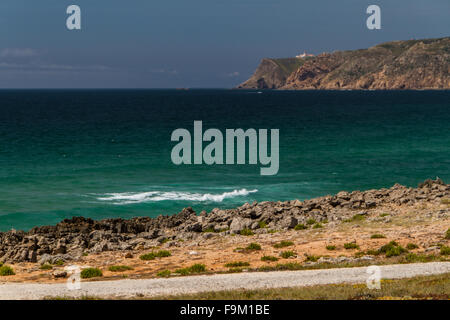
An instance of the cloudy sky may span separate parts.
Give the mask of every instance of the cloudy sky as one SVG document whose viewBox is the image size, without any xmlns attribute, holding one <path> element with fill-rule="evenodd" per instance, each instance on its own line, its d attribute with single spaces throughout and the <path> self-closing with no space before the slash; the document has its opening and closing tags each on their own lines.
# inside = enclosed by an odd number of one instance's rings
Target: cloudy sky
<svg viewBox="0 0 450 320">
<path fill-rule="evenodd" d="M 171 88 L 175 87 L 228 88 L 242 82 L 252 74 L 260 59 L 264 57 L 289 57 L 304 51 L 315 53 L 338 50 L 364 48 L 383 41 L 450 36 L 450 0 L 307 0 L 111 0 L 0 0 L 0 88 Z M 369 31 L 365 26 L 367 6 L 377 4 L 382 8 L 382 31 Z M 69 31 L 66 27 L 66 8 L 72 4 L 80 5 L 82 12 L 82 31 Z"/>
</svg>

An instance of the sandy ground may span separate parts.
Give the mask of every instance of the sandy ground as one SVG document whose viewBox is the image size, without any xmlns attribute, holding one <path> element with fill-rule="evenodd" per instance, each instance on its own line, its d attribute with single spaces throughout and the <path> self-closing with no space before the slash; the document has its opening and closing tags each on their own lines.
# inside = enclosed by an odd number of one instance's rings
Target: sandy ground
<svg viewBox="0 0 450 320">
<path fill-rule="evenodd" d="M 277 272 L 265 272 L 215 275 L 191 276 L 166 279 L 151 279 L 133 280 L 129 279 L 113 281 L 82 282 L 79 290 L 69 290 L 64 283 L 50 284 L 5 284 L 0 287 L 0 299 L 40 299 L 53 297 L 70 297 L 93 296 L 107 298 L 118 297 L 122 298 L 145 297 L 214 291 L 228 290 L 245 288 L 250 289 L 276 288 L 293 287 L 326 284 L 351 283 L 365 283 L 368 278 L 367 267 L 352 268 Z M 434 263 L 380 266 L 382 279 L 394 279 L 407 278 L 422 275 L 436 275 L 450 272 L 450 262 L 436 262 Z"/>
</svg>

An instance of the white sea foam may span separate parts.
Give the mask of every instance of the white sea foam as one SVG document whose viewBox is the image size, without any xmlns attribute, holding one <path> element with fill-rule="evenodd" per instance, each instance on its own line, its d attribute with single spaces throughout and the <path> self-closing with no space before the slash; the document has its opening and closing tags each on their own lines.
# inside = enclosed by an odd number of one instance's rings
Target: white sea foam
<svg viewBox="0 0 450 320">
<path fill-rule="evenodd" d="M 151 202 L 171 200 L 174 201 L 194 201 L 203 202 L 207 201 L 216 202 L 221 202 L 226 199 L 242 196 L 246 196 L 259 190 L 255 189 L 253 190 L 241 189 L 239 190 L 234 190 L 230 192 L 225 192 L 221 194 L 200 193 L 178 192 L 153 191 L 136 193 L 129 192 L 121 193 L 108 193 L 96 198 L 97 200 L 104 201 L 109 201 L 117 205 L 121 205 Z"/>
</svg>

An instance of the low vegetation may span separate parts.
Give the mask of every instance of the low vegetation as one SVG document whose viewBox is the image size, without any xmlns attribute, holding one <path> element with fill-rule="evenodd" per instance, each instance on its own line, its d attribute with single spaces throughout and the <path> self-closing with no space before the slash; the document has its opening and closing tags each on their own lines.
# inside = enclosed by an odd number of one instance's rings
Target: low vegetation
<svg viewBox="0 0 450 320">
<path fill-rule="evenodd" d="M 318 223 L 317 223 L 313 225 L 313 229 L 318 229 L 323 227 L 322 224 Z"/>
<path fill-rule="evenodd" d="M 270 261 L 272 262 L 280 260 L 276 257 L 272 256 L 263 256 L 262 258 L 261 256 L 261 261 Z"/>
<path fill-rule="evenodd" d="M 158 278 L 159 277 L 170 277 L 171 273 L 171 271 L 169 270 L 163 270 L 157 273 Z"/>
<path fill-rule="evenodd" d="M 446 231 L 445 238 L 445 239 L 450 240 L 450 228 Z"/>
<path fill-rule="evenodd" d="M 40 267 L 41 270 L 49 270 L 53 269 L 53 266 L 51 264 L 45 263 L 47 264 L 42 264 Z"/>
<path fill-rule="evenodd" d="M 282 251 L 280 254 L 281 257 L 285 259 L 296 256 L 296 253 L 293 251 Z"/>
<path fill-rule="evenodd" d="M 371 239 L 377 239 L 386 238 L 384 235 L 380 234 L 373 234 L 372 236 L 371 234 Z"/>
<path fill-rule="evenodd" d="M 193 274 L 202 273 L 206 271 L 206 266 L 203 264 L 195 264 L 191 266 L 186 268 L 177 269 L 175 272 L 181 275 L 186 275 Z"/>
<path fill-rule="evenodd" d="M 244 249 L 252 251 L 256 251 L 261 250 L 261 245 L 257 243 L 251 243 Z"/>
<path fill-rule="evenodd" d="M 334 245 L 328 245 L 327 244 L 326 249 L 330 251 L 336 250 L 336 246 Z"/>
<path fill-rule="evenodd" d="M 304 230 L 308 228 L 308 227 L 303 224 L 297 224 L 294 228 L 294 230 Z"/>
<path fill-rule="evenodd" d="M 353 249 L 359 249 L 359 245 L 356 244 L 358 243 L 351 242 L 350 243 L 346 243 L 344 244 L 344 248 L 348 250 Z"/>
<path fill-rule="evenodd" d="M 87 268 L 82 270 L 80 275 L 82 279 L 92 278 L 97 277 L 102 277 L 103 275 L 102 271 L 100 269 L 96 268 Z"/>
<path fill-rule="evenodd" d="M 252 230 L 248 229 L 244 229 L 240 231 L 240 234 L 246 236 L 253 236 L 254 234 L 254 232 Z"/>
<path fill-rule="evenodd" d="M 109 271 L 114 272 L 125 272 L 123 271 L 133 270 L 133 268 L 129 266 L 125 265 L 113 265 L 108 268 Z"/>
<path fill-rule="evenodd" d="M 0 276 L 8 276 L 15 275 L 15 273 L 12 267 L 6 265 L 2 265 L 1 267 L 0 265 Z"/>
<path fill-rule="evenodd" d="M 364 215 L 360 214 L 355 214 L 352 218 L 344 220 L 344 222 L 359 222 L 365 220 L 366 217 Z"/>
<path fill-rule="evenodd" d="M 314 219 L 311 218 L 307 220 L 306 223 L 308 225 L 313 225 L 317 223 L 318 222 Z"/>
<path fill-rule="evenodd" d="M 156 258 L 160 258 L 167 257 L 171 256 L 171 255 L 170 251 L 164 250 L 159 250 L 159 251 L 147 253 L 140 256 L 140 259 L 143 260 L 153 260 Z"/>
<path fill-rule="evenodd" d="M 406 249 L 411 250 L 413 250 L 419 248 L 419 246 L 413 243 L 408 243 L 406 247 Z"/>
<path fill-rule="evenodd" d="M 396 242 L 394 241 L 392 241 L 387 244 L 383 246 L 378 250 L 380 254 L 381 253 L 384 253 L 387 258 L 394 256 L 398 256 L 409 251 L 401 246 Z"/>
<path fill-rule="evenodd" d="M 286 241 L 285 240 L 281 241 L 281 242 L 274 245 L 274 248 L 282 248 L 294 245 L 295 244 L 291 241 Z"/>
<path fill-rule="evenodd" d="M 450 255 L 450 247 L 446 246 L 442 246 L 440 249 L 440 254 L 443 255 Z"/>
<path fill-rule="evenodd" d="M 236 261 L 238 262 L 232 262 L 225 264 L 225 267 L 229 268 L 246 267 L 250 266 L 250 263 L 241 261 Z"/>
</svg>

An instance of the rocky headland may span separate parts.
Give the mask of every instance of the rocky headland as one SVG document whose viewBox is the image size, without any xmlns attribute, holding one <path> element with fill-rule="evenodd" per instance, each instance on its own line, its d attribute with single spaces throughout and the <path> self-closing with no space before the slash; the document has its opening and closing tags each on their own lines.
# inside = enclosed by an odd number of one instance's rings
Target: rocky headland
<svg viewBox="0 0 450 320">
<path fill-rule="evenodd" d="M 413 90 L 432 89 L 450 89 L 450 37 L 444 38 L 387 42 L 365 49 L 346 51 L 338 51 L 331 53 L 324 53 L 314 57 L 276 59 L 264 58 L 253 75 L 246 81 L 238 86 L 239 89 L 266 89 L 299 90 L 319 89 L 334 90 L 386 90 L 409 89 Z"/>
</svg>

